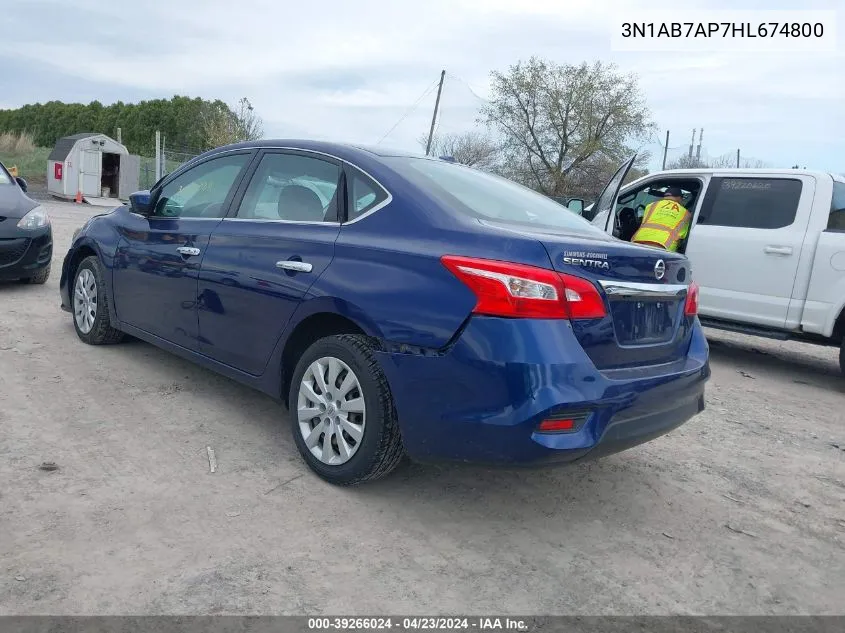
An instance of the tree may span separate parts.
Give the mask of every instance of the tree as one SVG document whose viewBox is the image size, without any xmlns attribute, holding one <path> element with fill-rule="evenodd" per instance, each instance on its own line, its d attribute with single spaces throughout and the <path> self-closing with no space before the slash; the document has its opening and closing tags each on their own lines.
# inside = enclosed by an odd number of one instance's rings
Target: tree
<svg viewBox="0 0 845 633">
<path fill-rule="evenodd" d="M 690 169 L 714 167 L 727 167 L 728 165 L 718 164 L 708 165 L 706 161 L 700 159 L 690 155 L 685 154 L 673 160 L 667 165 L 666 169 Z M 719 163 L 726 157 L 719 157 L 713 163 Z"/>
<path fill-rule="evenodd" d="M 245 97 L 239 100 L 236 112 L 236 123 L 239 135 L 243 141 L 252 141 L 261 139 L 264 133 L 263 128 L 263 120 L 255 112 L 254 108 L 248 99 Z"/>
<path fill-rule="evenodd" d="M 487 170 L 491 170 L 497 165 L 500 154 L 500 146 L 488 135 L 480 131 L 474 130 L 459 134 L 446 134 L 442 136 L 433 136 L 431 147 L 431 154 L 435 156 L 448 156 L 454 158 L 460 164 Z M 426 148 L 428 141 L 428 135 L 423 135 L 418 141 L 422 148 Z"/>
<path fill-rule="evenodd" d="M 257 114 L 248 99 L 244 97 L 240 99 L 236 110 L 231 110 L 225 103 L 218 101 L 211 103 L 206 109 L 204 119 L 204 129 L 207 142 L 211 147 L 216 147 L 239 142 L 257 140 L 263 136 L 263 122 Z"/>
<path fill-rule="evenodd" d="M 667 165 L 666 169 L 728 169 L 737 167 L 735 155 L 727 154 L 709 160 L 705 159 L 698 159 L 694 156 L 684 155 L 672 161 Z M 739 167 L 744 169 L 751 168 L 764 168 L 770 166 L 763 161 L 755 159 L 745 159 L 740 162 Z"/>
<path fill-rule="evenodd" d="M 210 101 L 182 96 L 175 96 L 170 99 L 158 99 L 129 104 L 119 102 L 106 106 L 96 101 L 86 104 L 53 101 L 43 104 L 29 104 L 13 110 L 0 110 L 0 133 L 9 132 L 15 134 L 26 132 L 32 135 L 37 146 L 50 147 L 61 137 L 81 132 L 96 132 L 114 136 L 118 127 L 122 129 L 122 141 L 131 152 L 149 156 L 154 152 L 155 131 L 160 131 L 167 141 L 167 146 L 181 148 L 187 153 L 197 153 L 220 144 L 210 141 L 206 134 L 209 112 L 215 112 L 222 121 L 234 120 L 233 131 L 225 141 L 261 138 L 261 119 L 257 116 L 248 100 L 242 98 L 236 111 L 220 100 Z"/>
<path fill-rule="evenodd" d="M 580 198 L 588 202 L 596 200 L 613 175 L 619 168 L 621 163 L 602 156 L 598 156 L 584 163 L 580 169 L 570 175 L 567 184 L 567 196 Z M 623 185 L 647 174 L 648 170 L 639 163 L 646 164 L 650 157 L 645 153 L 629 171 L 625 178 Z"/>
<path fill-rule="evenodd" d="M 598 62 L 592 64 L 562 65 L 532 57 L 528 62 L 520 62 L 510 67 L 506 73 L 492 72 L 492 101 L 482 109 L 482 121 L 496 130 L 503 138 L 503 161 L 507 168 L 504 174 L 547 195 L 560 196 L 568 194 L 569 184 L 594 161 L 602 159 L 617 163 L 634 152 L 631 141 L 647 138 L 654 128 L 635 75 L 619 73 L 615 65 Z"/>
</svg>

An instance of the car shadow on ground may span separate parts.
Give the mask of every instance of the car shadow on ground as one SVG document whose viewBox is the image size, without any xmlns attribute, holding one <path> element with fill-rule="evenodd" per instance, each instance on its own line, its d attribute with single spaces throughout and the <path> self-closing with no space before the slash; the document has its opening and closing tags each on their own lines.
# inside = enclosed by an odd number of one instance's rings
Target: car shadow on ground
<svg viewBox="0 0 845 633">
<path fill-rule="evenodd" d="M 400 502 L 406 507 L 415 506 L 419 512 L 431 506 L 440 507 L 460 507 L 471 514 L 503 513 L 512 515 L 520 507 L 519 513 L 549 517 L 558 515 L 562 504 L 567 506 L 584 504 L 586 517 L 594 514 L 585 508 L 594 506 L 598 513 L 598 502 L 652 493 L 662 498 L 659 470 L 638 447 L 623 454 L 575 464 L 535 468 L 487 467 L 458 463 L 422 464 L 405 460 L 396 471 L 384 479 L 349 488 L 339 488 L 323 484 L 342 495 L 350 494 L 369 504 Z M 301 460 L 292 437 L 289 413 L 283 404 L 257 391 L 132 337 L 128 337 L 121 344 L 102 348 L 98 352 L 133 356 L 133 362 L 145 366 L 141 372 L 156 371 L 163 382 L 180 382 L 186 391 L 202 392 L 203 406 L 213 410 L 224 410 L 238 401 L 239 418 L 231 421 L 235 433 L 239 424 L 252 425 L 263 441 L 275 445 L 280 460 L 292 459 L 299 464 L 300 476 L 310 487 L 323 485 Z M 73 336 L 72 325 L 67 323 L 68 334 Z M 515 507 L 513 498 L 521 500 Z"/>
<path fill-rule="evenodd" d="M 736 366 L 740 372 L 744 372 L 753 378 L 757 372 L 780 381 L 797 384 L 809 385 L 845 393 L 845 379 L 836 361 L 814 356 L 812 352 L 821 348 L 811 344 L 785 343 L 776 348 L 764 349 L 751 338 L 743 342 L 708 337 L 711 362 L 722 362 Z"/>
<path fill-rule="evenodd" d="M 0 290 L 3 294 L 12 293 L 19 293 L 27 290 L 31 292 L 42 286 L 24 283 L 23 281 L 17 280 L 0 280 Z"/>
</svg>

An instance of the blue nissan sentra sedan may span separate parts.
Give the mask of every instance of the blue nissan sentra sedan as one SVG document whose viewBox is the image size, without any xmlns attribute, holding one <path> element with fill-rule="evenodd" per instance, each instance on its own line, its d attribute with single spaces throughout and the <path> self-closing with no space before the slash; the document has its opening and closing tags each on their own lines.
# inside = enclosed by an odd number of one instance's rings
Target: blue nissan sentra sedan
<svg viewBox="0 0 845 633">
<path fill-rule="evenodd" d="M 704 385 L 709 377 L 708 346 L 697 318 L 697 291 L 685 256 L 617 241 L 552 200 L 509 181 L 449 161 L 331 143 L 287 140 L 233 144 L 201 155 L 111 212 L 93 218 L 78 231 L 63 262 L 60 289 L 63 309 L 71 313 L 78 338 L 91 345 L 116 343 L 128 333 L 274 396 L 287 404 L 295 443 L 309 467 L 329 482 L 349 485 L 385 476 L 406 456 L 419 461 L 452 460 L 511 465 L 569 462 L 620 451 L 670 431 L 704 409 Z M 616 173 L 596 203 L 598 209 L 612 206 L 633 158 Z"/>
</svg>

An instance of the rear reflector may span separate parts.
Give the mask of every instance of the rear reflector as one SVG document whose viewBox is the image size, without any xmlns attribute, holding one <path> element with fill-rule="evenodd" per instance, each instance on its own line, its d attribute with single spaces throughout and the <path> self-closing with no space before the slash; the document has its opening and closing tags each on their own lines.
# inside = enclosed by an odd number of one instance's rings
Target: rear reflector
<svg viewBox="0 0 845 633">
<path fill-rule="evenodd" d="M 473 313 L 494 316 L 532 318 L 565 319 L 592 319 L 605 317 L 606 313 L 604 302 L 596 286 L 588 280 L 543 268 L 508 262 L 448 255 L 441 258 L 442 264 L 474 292 L 477 300 Z"/>
<path fill-rule="evenodd" d="M 570 431 L 575 428 L 575 421 L 572 419 L 551 419 L 542 421 L 538 427 L 538 431 L 545 432 L 551 432 Z"/>
<path fill-rule="evenodd" d="M 696 316 L 698 311 L 699 291 L 698 283 L 692 282 L 688 288 L 684 312 L 686 316 Z"/>
</svg>

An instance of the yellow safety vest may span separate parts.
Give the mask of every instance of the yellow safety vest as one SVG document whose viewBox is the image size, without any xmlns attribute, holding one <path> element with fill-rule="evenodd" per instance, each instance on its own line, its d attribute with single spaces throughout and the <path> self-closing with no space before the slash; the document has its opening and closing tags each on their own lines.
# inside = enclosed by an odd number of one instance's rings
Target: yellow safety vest
<svg viewBox="0 0 845 633">
<path fill-rule="evenodd" d="M 678 203 L 671 200 L 660 200 L 650 204 L 646 209 L 642 223 L 631 240 L 632 242 L 661 247 L 668 251 L 676 251 L 681 240 L 688 236 L 691 216 L 688 210 Z"/>
</svg>

